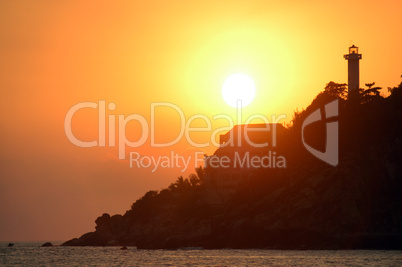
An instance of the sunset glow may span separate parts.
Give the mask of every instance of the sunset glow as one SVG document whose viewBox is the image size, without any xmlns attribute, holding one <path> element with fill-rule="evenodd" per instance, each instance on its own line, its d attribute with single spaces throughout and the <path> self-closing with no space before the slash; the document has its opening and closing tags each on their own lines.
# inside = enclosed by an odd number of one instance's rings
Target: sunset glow
<svg viewBox="0 0 402 267">
<path fill-rule="evenodd" d="M 294 110 L 306 108 L 329 81 L 347 83 L 347 63 L 343 57 L 352 43 L 357 44 L 363 57 L 360 63 L 360 85 L 373 82 L 384 88 L 399 85 L 402 69 L 402 38 L 400 34 L 402 1 L 209 1 L 82 1 L 0 1 L 0 91 L 2 96 L 0 137 L 1 143 L 0 192 L 0 236 L 1 240 L 65 240 L 93 230 L 96 217 L 104 212 L 112 214 L 123 213 L 130 208 L 131 203 L 150 190 L 159 190 L 168 186 L 179 176 L 194 172 L 193 159 L 187 169 L 168 167 L 154 171 L 144 168 L 129 168 L 129 152 L 156 158 L 168 155 L 212 155 L 219 145 L 219 137 L 237 124 L 241 124 L 256 113 L 269 118 L 283 114 L 278 124 L 290 123 Z M 71 143 L 65 133 L 65 118 L 72 106 L 90 101 L 93 106 L 79 109 L 71 119 L 71 131 L 77 139 L 98 145 L 84 149 Z M 143 137 L 144 142 L 140 147 L 125 145 L 125 160 L 119 160 L 119 134 L 125 134 L 127 144 L 133 144 Z M 177 142 L 170 146 L 153 146 L 152 140 L 161 143 Z M 238 98 L 243 101 L 243 109 L 235 109 Z M 188 138 L 206 146 L 194 147 Z M 104 103 L 105 109 L 101 111 L 99 103 Z M 262 123 L 257 118 L 249 123 Z M 151 136 L 151 126 L 156 130 Z"/>
<path fill-rule="evenodd" d="M 244 74 L 238 73 L 240 74 L 234 74 L 227 78 L 224 83 L 222 89 L 222 94 L 223 98 L 228 105 L 238 108 L 247 106 L 252 102 L 255 96 L 255 88 L 254 83 L 250 77 Z"/>
</svg>

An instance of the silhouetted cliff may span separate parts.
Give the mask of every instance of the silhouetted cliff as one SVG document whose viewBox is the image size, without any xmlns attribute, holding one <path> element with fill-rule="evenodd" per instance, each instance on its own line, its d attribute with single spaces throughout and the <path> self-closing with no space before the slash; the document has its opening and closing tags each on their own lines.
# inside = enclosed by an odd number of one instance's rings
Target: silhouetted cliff
<svg viewBox="0 0 402 267">
<path fill-rule="evenodd" d="M 287 168 L 279 170 L 264 170 L 239 184 L 236 195 L 224 199 L 220 204 L 211 204 L 210 195 L 211 182 L 205 179 L 207 170 L 199 168 L 196 175 L 192 175 L 187 179 L 180 177 L 175 183 L 159 192 L 151 191 L 135 202 L 126 214 L 112 216 L 104 214 L 96 219 L 96 230 L 62 244 L 67 246 L 110 245 L 135 245 L 140 248 L 174 248 L 192 246 L 201 246 L 205 248 L 280 248 L 285 249 L 302 248 L 325 249 L 372 248 L 402 248 L 402 84 L 392 89 L 389 97 L 383 98 L 374 92 L 362 92 L 353 99 L 346 100 L 341 85 L 330 82 L 324 91 L 318 95 L 305 111 L 295 113 L 293 124 L 284 132 L 282 152 L 287 158 Z M 333 167 L 317 159 L 308 153 L 301 142 L 301 126 L 305 118 L 313 111 L 335 98 L 339 98 L 339 165 Z M 317 122 L 305 130 L 306 141 L 314 147 L 325 148 L 325 127 Z"/>
</svg>

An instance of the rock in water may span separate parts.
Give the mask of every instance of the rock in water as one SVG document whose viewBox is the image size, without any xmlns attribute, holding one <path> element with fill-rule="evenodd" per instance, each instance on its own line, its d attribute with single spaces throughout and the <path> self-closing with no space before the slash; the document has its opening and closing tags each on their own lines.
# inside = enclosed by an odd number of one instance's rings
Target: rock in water
<svg viewBox="0 0 402 267">
<path fill-rule="evenodd" d="M 41 245 L 43 246 L 40 247 L 51 247 L 54 245 L 50 242 L 47 242 Z"/>
</svg>

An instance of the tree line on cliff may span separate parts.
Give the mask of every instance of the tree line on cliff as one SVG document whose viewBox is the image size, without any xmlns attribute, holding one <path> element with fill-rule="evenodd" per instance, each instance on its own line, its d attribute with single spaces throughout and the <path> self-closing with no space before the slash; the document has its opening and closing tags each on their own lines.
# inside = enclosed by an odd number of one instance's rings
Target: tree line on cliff
<svg viewBox="0 0 402 267">
<path fill-rule="evenodd" d="M 264 170 L 240 184 L 236 194 L 221 205 L 211 205 L 208 199 L 210 182 L 205 179 L 207 170 L 200 167 L 187 178 L 181 176 L 167 188 L 157 191 L 150 191 L 133 203 L 130 209 L 123 215 L 104 214 L 96 219 L 96 230 L 64 243 L 64 245 L 134 245 L 140 248 L 173 248 L 191 246 L 201 246 L 207 248 L 377 248 L 402 248 L 402 168 L 400 164 L 402 160 L 402 83 L 388 90 L 389 95 L 385 97 L 380 94 L 381 88 L 372 83 L 366 84 L 366 88 L 347 95 L 347 85 L 329 82 L 305 110 L 296 111 L 283 137 L 286 141 L 281 149 L 288 159 L 288 168 L 281 170 Z M 310 113 L 335 99 L 339 99 L 339 164 L 335 167 L 329 166 L 306 151 L 301 141 L 302 123 Z M 316 123 L 305 129 L 306 142 L 325 151 L 325 123 Z"/>
</svg>

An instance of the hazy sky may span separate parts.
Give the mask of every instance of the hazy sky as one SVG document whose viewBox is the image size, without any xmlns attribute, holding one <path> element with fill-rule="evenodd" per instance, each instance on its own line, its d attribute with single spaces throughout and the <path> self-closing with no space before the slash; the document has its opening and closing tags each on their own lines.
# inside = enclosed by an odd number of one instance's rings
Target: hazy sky
<svg viewBox="0 0 402 267">
<path fill-rule="evenodd" d="M 399 84 L 402 72 L 401 1 L 316 1 L 4 1 L 0 1 L 0 70 L 1 114 L 0 135 L 1 139 L 0 196 L 0 241 L 37 240 L 66 240 L 94 230 L 94 220 L 104 212 L 112 214 L 124 213 L 136 199 L 149 190 L 166 187 L 182 174 L 178 168 L 158 169 L 155 173 L 149 168 L 130 168 L 128 160 L 119 160 L 118 147 L 104 147 L 82 148 L 71 143 L 66 136 L 64 126 L 65 117 L 70 108 L 81 102 L 115 103 L 115 110 L 106 109 L 107 125 L 111 121 L 108 116 L 114 117 L 118 125 L 118 115 L 127 116 L 137 114 L 149 122 L 151 114 L 151 103 L 168 102 L 182 110 L 186 120 L 199 113 L 211 119 L 216 114 L 226 114 L 235 119 L 237 111 L 225 103 L 221 96 L 221 85 L 230 74 L 238 72 L 246 73 L 255 81 L 257 98 L 243 110 L 243 122 L 250 114 L 286 114 L 289 120 L 296 108 L 305 108 L 328 81 L 347 82 L 347 62 L 342 58 L 351 44 L 358 45 L 363 56 L 361 63 L 361 84 L 372 82 L 385 88 Z M 172 140 L 181 132 L 178 111 L 161 106 L 155 117 L 155 138 L 161 142 Z M 73 133 L 81 140 L 90 141 L 98 139 L 98 109 L 85 108 L 76 113 L 72 120 Z M 170 155 L 171 151 L 181 155 L 194 155 L 195 151 L 210 154 L 216 149 L 212 144 L 196 149 L 183 138 L 178 144 L 165 148 L 152 148 L 148 140 L 142 147 L 127 150 L 150 156 Z M 126 133 L 130 140 L 138 140 L 143 132 L 140 122 L 127 123 Z M 192 136 L 203 143 L 218 126 L 225 125 L 225 120 L 213 120 L 211 131 Z M 200 118 L 191 125 L 205 126 Z"/>
</svg>

